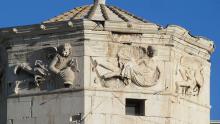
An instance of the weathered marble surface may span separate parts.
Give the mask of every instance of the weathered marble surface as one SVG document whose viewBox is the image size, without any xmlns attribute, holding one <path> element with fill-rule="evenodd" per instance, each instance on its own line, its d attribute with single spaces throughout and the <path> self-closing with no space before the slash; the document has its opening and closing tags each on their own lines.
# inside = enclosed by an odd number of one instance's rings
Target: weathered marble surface
<svg viewBox="0 0 220 124">
<path fill-rule="evenodd" d="M 134 23 L 107 21 L 103 22 L 85 19 L 73 20 L 66 22 L 57 22 L 28 26 L 0 29 L 0 119 L 0 123 L 17 124 L 71 124 L 77 121 L 83 124 L 115 124 L 119 123 L 134 124 L 205 124 L 209 123 L 210 107 L 210 60 L 211 54 L 214 50 L 214 45 L 212 41 L 201 37 L 192 37 L 189 32 L 181 27 L 173 25 L 164 28 L 152 23 Z M 125 102 L 128 98 L 145 100 L 145 116 L 136 116 L 126 115 L 125 111 Z M 106 0 L 100 0 L 101 4 Z"/>
</svg>

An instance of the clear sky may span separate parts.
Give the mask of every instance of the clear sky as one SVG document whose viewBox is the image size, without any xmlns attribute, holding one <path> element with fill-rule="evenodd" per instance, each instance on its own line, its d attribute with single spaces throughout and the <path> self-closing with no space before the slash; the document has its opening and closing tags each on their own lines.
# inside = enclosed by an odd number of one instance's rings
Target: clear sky
<svg viewBox="0 0 220 124">
<path fill-rule="evenodd" d="M 117 6 L 132 13 L 145 19 L 163 26 L 170 24 L 180 25 L 188 30 L 194 35 L 199 35 L 207 37 L 215 42 L 216 48 L 211 60 L 212 64 L 211 75 L 211 103 L 212 107 L 211 112 L 211 119 L 220 119 L 220 64 L 220 46 L 220 0 L 107 0 L 108 4 Z M 0 28 L 4 27 L 8 27 L 22 25 L 27 25 L 32 24 L 39 23 L 50 18 L 69 10 L 75 7 L 81 6 L 87 4 L 91 4 L 94 0 L 0 0 Z"/>
</svg>

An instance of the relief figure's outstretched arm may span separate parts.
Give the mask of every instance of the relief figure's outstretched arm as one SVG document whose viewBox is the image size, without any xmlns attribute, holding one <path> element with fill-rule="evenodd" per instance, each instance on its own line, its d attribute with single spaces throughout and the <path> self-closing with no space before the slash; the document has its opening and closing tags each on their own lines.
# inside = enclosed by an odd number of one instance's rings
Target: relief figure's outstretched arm
<svg viewBox="0 0 220 124">
<path fill-rule="evenodd" d="M 54 66 L 59 62 L 57 61 L 59 61 L 57 56 L 55 56 L 51 63 L 50 62 L 49 68 L 51 71 L 57 74 L 61 71 Z"/>
</svg>

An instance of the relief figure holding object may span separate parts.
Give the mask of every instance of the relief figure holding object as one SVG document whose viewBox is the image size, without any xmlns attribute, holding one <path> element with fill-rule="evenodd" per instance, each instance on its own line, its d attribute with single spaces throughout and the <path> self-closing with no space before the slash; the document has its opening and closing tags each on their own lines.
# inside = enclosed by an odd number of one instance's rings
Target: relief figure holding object
<svg viewBox="0 0 220 124">
<path fill-rule="evenodd" d="M 74 85 L 75 81 L 75 72 L 79 72 L 78 65 L 78 63 L 76 59 L 70 58 L 72 49 L 71 45 L 68 43 L 66 43 L 58 47 L 58 52 L 53 59 L 49 66 L 50 71 L 52 71 L 55 75 L 59 76 L 60 79 L 64 82 L 64 86 L 66 87 L 70 87 L 70 86 Z"/>
</svg>

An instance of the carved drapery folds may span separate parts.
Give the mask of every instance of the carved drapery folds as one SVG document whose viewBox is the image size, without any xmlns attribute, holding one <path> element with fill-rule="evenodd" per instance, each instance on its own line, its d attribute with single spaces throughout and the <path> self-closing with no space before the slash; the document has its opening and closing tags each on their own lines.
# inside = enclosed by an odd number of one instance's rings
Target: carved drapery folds
<svg viewBox="0 0 220 124">
<path fill-rule="evenodd" d="M 104 87 L 115 87 L 115 84 L 110 83 L 113 79 L 114 83 L 121 83 L 120 87 L 122 87 L 126 86 L 130 84 L 135 84 L 136 86 L 143 87 L 150 87 L 156 85 L 158 80 L 160 77 L 160 71 L 158 67 L 153 60 L 154 52 L 153 48 L 150 46 L 146 47 L 148 48 L 128 45 L 123 45 L 125 46 L 120 47 L 117 53 L 117 59 L 116 59 L 112 61 L 99 61 L 92 58 L 91 59 L 93 66 L 93 70 L 97 75 Z M 104 69 L 106 71 L 100 71 Z"/>
<path fill-rule="evenodd" d="M 177 70 L 178 70 L 178 73 L 180 76 L 181 77 L 179 81 L 176 82 L 176 92 L 180 94 L 189 95 L 195 95 L 193 96 L 199 95 L 201 89 L 204 84 L 203 65 L 198 59 L 191 57 L 187 57 L 183 56 L 185 57 L 181 57 L 179 66 Z"/>
<path fill-rule="evenodd" d="M 75 73 L 79 72 L 78 66 L 77 59 L 71 57 L 72 46 L 68 43 L 64 44 L 59 46 L 58 48 L 52 47 L 45 48 L 41 50 L 42 51 L 37 53 L 37 56 L 41 56 L 39 57 L 35 57 L 34 64 L 27 63 L 17 64 L 14 69 L 14 73 L 17 77 L 17 79 L 15 82 L 15 87 L 14 92 L 19 95 L 19 91 L 23 88 L 31 88 L 35 87 L 42 88 L 46 89 L 45 88 L 48 83 L 53 84 L 57 84 L 58 88 L 67 87 L 74 87 L 75 79 Z M 37 60 L 35 59 L 38 58 Z"/>
</svg>

